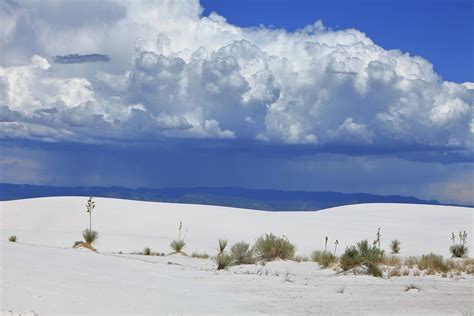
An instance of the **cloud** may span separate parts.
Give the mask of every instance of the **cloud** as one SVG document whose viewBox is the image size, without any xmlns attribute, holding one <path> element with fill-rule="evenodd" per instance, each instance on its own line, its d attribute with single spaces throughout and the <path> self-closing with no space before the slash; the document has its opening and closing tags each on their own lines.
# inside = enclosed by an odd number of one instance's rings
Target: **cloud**
<svg viewBox="0 0 474 316">
<path fill-rule="evenodd" d="M 83 55 L 75 54 L 69 54 L 67 55 L 59 56 L 54 56 L 53 59 L 54 62 L 60 64 L 74 64 L 79 63 L 100 62 L 108 62 L 110 61 L 110 57 L 106 55 L 100 54 L 87 54 Z"/>
<path fill-rule="evenodd" d="M 335 31 L 325 28 L 321 21 L 295 32 L 265 28 L 241 28 L 227 22 L 225 18 L 213 13 L 204 18 L 199 2 L 188 0 L 167 2 L 127 1 L 80 2 L 32 1 L 0 6 L 0 14 L 11 16 L 1 36 L 3 54 L 0 58 L 0 119 L 3 129 L 1 137 L 50 141 L 99 142 L 155 141 L 167 138 L 198 138 L 231 139 L 259 143 L 304 145 L 313 148 L 344 146 L 359 148 L 409 147 L 422 148 L 473 149 L 474 120 L 472 116 L 473 83 L 444 82 L 426 59 L 396 50 L 385 50 L 360 31 L 353 29 Z M 50 56 L 57 56 L 55 62 L 81 61 L 68 67 L 48 63 Z M 90 63 L 108 56 L 112 56 L 108 63 Z M 76 12 L 85 20 L 64 18 Z M 96 9 L 98 20 L 85 13 Z M 102 54 L 85 55 L 92 50 Z M 66 55 L 73 50 L 78 55 Z"/>
</svg>

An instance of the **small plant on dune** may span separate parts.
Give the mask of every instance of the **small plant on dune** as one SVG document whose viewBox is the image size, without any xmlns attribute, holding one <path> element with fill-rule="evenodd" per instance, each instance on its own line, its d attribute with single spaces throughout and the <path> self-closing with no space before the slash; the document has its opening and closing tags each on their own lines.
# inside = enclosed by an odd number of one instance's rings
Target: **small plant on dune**
<svg viewBox="0 0 474 316">
<path fill-rule="evenodd" d="M 398 254 L 400 250 L 400 244 L 401 244 L 399 240 L 395 239 L 394 241 L 393 239 L 390 245 L 390 249 L 391 247 L 392 254 Z"/>
<path fill-rule="evenodd" d="M 16 242 L 17 241 L 17 237 L 14 235 L 13 235 L 9 237 L 8 240 L 10 242 Z"/>
<path fill-rule="evenodd" d="M 151 249 L 149 247 L 145 247 L 142 253 L 144 255 L 151 255 Z"/>
<path fill-rule="evenodd" d="M 185 238 L 187 233 L 187 229 L 186 231 L 183 237 L 184 238 L 181 238 L 182 228 L 183 228 L 182 223 L 180 220 L 178 230 L 179 231 L 178 238 L 177 240 L 173 240 L 170 245 L 173 251 L 172 253 L 177 254 L 181 254 L 185 255 L 187 254 L 183 252 L 183 250 L 186 244 L 185 242 Z"/>
<path fill-rule="evenodd" d="M 433 253 L 431 253 L 426 255 L 422 255 L 418 263 L 418 266 L 420 270 L 431 270 L 437 272 L 447 272 L 449 269 L 447 265 L 444 261 L 442 256 L 441 255 L 437 255 Z"/>
<path fill-rule="evenodd" d="M 277 237 L 271 233 L 260 237 L 256 242 L 255 247 L 257 255 L 260 259 L 269 261 L 277 259 L 293 259 L 295 252 L 295 247 L 285 236 L 281 237 Z"/>
<path fill-rule="evenodd" d="M 456 245 L 455 240 L 456 238 L 453 232 L 452 235 L 451 240 L 453 241 L 453 245 L 450 247 L 450 251 L 453 258 L 463 258 L 467 256 L 468 251 L 468 247 L 466 246 L 467 240 L 468 235 L 466 231 L 460 231 L 459 234 L 459 239 L 460 243 Z"/>
<path fill-rule="evenodd" d="M 294 257 L 294 261 L 299 262 L 297 263 L 304 262 L 308 262 L 309 260 L 310 259 L 306 256 L 304 256 L 298 255 Z"/>
<path fill-rule="evenodd" d="M 327 251 L 317 251 L 313 251 L 311 255 L 311 261 L 316 262 L 323 267 L 326 268 L 330 266 L 336 262 L 336 258 L 334 255 Z"/>
<path fill-rule="evenodd" d="M 219 270 L 226 269 L 230 266 L 235 263 L 234 257 L 228 254 L 225 250 L 226 246 L 227 248 L 228 241 L 223 239 L 219 239 L 218 242 L 218 253 L 216 257 L 217 269 Z"/>
<path fill-rule="evenodd" d="M 384 251 L 379 249 L 374 242 L 373 246 L 369 246 L 367 240 L 363 240 L 358 243 L 357 246 L 353 246 L 347 247 L 344 253 L 340 259 L 340 264 L 341 268 L 345 271 L 357 267 L 364 267 L 368 273 L 374 276 L 381 276 L 381 272 L 377 265 L 383 262 L 384 258 Z"/>
<path fill-rule="evenodd" d="M 94 202 L 92 197 L 90 197 L 87 202 L 86 205 L 86 211 L 89 215 L 89 221 L 90 225 L 88 229 L 83 230 L 82 234 L 84 239 L 84 242 L 76 241 L 73 246 L 73 248 L 80 248 L 78 247 L 86 248 L 95 251 L 97 250 L 91 245 L 97 240 L 98 236 L 98 232 L 92 230 L 92 212 L 95 208 L 95 202 Z"/>
<path fill-rule="evenodd" d="M 336 238 L 335 243 L 334 254 L 334 258 L 336 256 L 337 248 L 337 247 L 339 243 L 339 242 Z"/>
<path fill-rule="evenodd" d="M 326 235 L 325 240 L 325 244 L 324 251 L 327 251 L 328 235 L 327 237 Z"/>
<path fill-rule="evenodd" d="M 242 241 L 235 244 L 230 248 L 230 252 L 233 257 L 234 257 L 236 265 L 237 264 L 253 264 L 257 261 L 254 255 L 255 249 L 249 245 L 249 244 Z"/>
<path fill-rule="evenodd" d="M 417 286 L 413 284 L 409 284 L 411 285 L 406 286 L 405 291 L 407 292 L 411 290 L 421 291 L 421 289 Z"/>
</svg>

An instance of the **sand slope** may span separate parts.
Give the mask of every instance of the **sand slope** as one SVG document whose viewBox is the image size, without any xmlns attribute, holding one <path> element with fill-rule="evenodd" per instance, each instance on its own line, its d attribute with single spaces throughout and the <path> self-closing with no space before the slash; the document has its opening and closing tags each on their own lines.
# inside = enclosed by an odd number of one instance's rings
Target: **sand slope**
<svg viewBox="0 0 474 316">
<path fill-rule="evenodd" d="M 335 208 L 317 212 L 273 213 L 219 207 L 130 201 L 98 198 L 93 224 L 100 234 L 97 253 L 70 248 L 73 241 L 80 239 L 80 231 L 88 225 L 88 217 L 84 210 L 85 198 L 73 198 L 63 197 L 4 202 L 0 204 L 1 235 L 0 248 L 0 309 L 4 315 L 33 312 L 42 315 L 84 314 L 89 315 L 251 315 L 267 314 L 298 315 L 459 315 L 473 312 L 473 277 L 461 277 L 443 278 L 439 276 L 407 277 L 384 279 L 366 276 L 338 275 L 331 269 L 320 269 L 316 263 L 285 261 L 271 262 L 264 265 L 247 265 L 231 267 L 228 271 L 216 271 L 214 261 L 175 256 L 155 257 L 112 253 L 119 251 L 139 251 L 147 245 L 158 251 L 169 252 L 169 242 L 176 237 L 179 219 L 189 228 L 187 235 L 188 251 L 206 251 L 214 255 L 217 237 L 225 237 L 233 241 L 244 240 L 252 242 L 263 232 L 272 232 L 285 235 L 296 244 L 301 254 L 308 254 L 311 250 L 323 247 L 324 235 L 340 239 L 340 252 L 349 244 L 364 238 L 373 238 L 378 226 L 382 228 L 382 245 L 386 246 L 393 237 L 402 240 L 402 254 L 419 254 L 432 251 L 446 255 L 451 231 L 465 229 L 472 233 L 472 210 L 467 208 L 386 204 L 359 205 Z M 416 284 L 422 291 L 404 291 L 408 284 Z M 11 243 L 5 240 L 12 234 L 18 235 L 18 243 Z"/>
</svg>

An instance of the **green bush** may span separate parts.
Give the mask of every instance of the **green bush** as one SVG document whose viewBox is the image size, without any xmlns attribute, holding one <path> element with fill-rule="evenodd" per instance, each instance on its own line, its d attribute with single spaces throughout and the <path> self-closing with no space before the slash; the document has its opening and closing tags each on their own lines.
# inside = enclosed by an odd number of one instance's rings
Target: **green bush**
<svg viewBox="0 0 474 316">
<path fill-rule="evenodd" d="M 463 258 L 467 256 L 468 251 L 468 247 L 463 244 L 455 244 L 457 245 L 453 245 L 450 247 L 450 251 L 453 258 Z"/>
<path fill-rule="evenodd" d="M 13 235 L 9 237 L 8 240 L 8 241 L 12 242 L 16 242 L 17 241 L 17 237 L 14 235 Z"/>
<path fill-rule="evenodd" d="M 82 233 L 85 243 L 89 244 L 87 245 L 92 245 L 93 242 L 97 240 L 98 236 L 98 235 L 97 231 L 94 231 L 89 229 L 85 229 Z"/>
<path fill-rule="evenodd" d="M 444 261 L 442 256 L 441 255 L 437 255 L 433 253 L 431 253 L 426 255 L 422 255 L 422 256 L 418 263 L 418 268 L 422 270 L 432 270 L 438 272 L 447 272 L 449 269 L 447 265 Z"/>
<path fill-rule="evenodd" d="M 272 234 L 266 234 L 258 239 L 255 245 L 257 255 L 260 259 L 267 260 L 273 260 L 278 258 L 283 259 L 292 259 L 295 253 L 295 246 L 289 242 L 289 240 L 285 237 L 278 237 Z"/>
<path fill-rule="evenodd" d="M 145 247 L 142 253 L 144 255 L 151 255 L 151 249 L 149 247 Z"/>
<path fill-rule="evenodd" d="M 335 263 L 337 258 L 331 253 L 327 251 L 314 251 L 311 255 L 311 260 L 326 268 L 330 266 L 334 263 Z"/>
<path fill-rule="evenodd" d="M 254 256 L 254 248 L 249 246 L 249 244 L 242 241 L 235 244 L 231 247 L 230 252 L 233 257 L 234 257 L 236 265 L 237 264 L 253 264 L 256 262 L 256 258 Z"/>
<path fill-rule="evenodd" d="M 367 240 L 363 240 L 358 243 L 357 246 L 353 246 L 347 247 L 344 253 L 340 259 L 340 265 L 343 270 L 348 270 L 358 266 L 363 266 L 367 269 L 368 273 L 375 276 L 379 276 L 379 272 L 378 265 L 383 262 L 384 256 L 384 251 L 380 249 L 374 245 L 370 247 Z"/>
<path fill-rule="evenodd" d="M 185 244 L 184 240 L 173 240 L 170 245 L 173 251 L 173 253 L 180 254 L 185 254 L 183 251 L 184 248 L 186 244 Z"/>
</svg>

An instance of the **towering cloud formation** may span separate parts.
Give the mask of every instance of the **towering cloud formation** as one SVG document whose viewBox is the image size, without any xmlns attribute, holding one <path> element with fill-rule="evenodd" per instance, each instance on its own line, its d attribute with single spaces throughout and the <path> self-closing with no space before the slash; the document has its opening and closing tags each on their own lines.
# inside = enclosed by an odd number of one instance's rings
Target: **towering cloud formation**
<svg viewBox="0 0 474 316">
<path fill-rule="evenodd" d="M 473 83 L 463 84 L 443 81 L 426 59 L 396 50 L 386 50 L 372 42 L 364 33 L 354 29 L 331 31 L 318 22 L 296 32 L 263 28 L 241 28 L 227 23 L 224 17 L 214 14 L 203 18 L 199 3 L 195 1 L 69 1 L 65 2 L 45 1 L 6 2 L 0 5 L 0 18 L 5 26 L 0 29 L 0 137 L 57 141 L 94 142 L 127 141 L 153 141 L 166 137 L 240 139 L 249 141 L 318 146 L 366 146 L 407 145 L 411 146 L 473 148 L 474 121 L 472 115 Z M 83 55 L 97 53 L 110 56 L 109 63 L 53 64 L 52 57 L 72 53 Z"/>
</svg>

